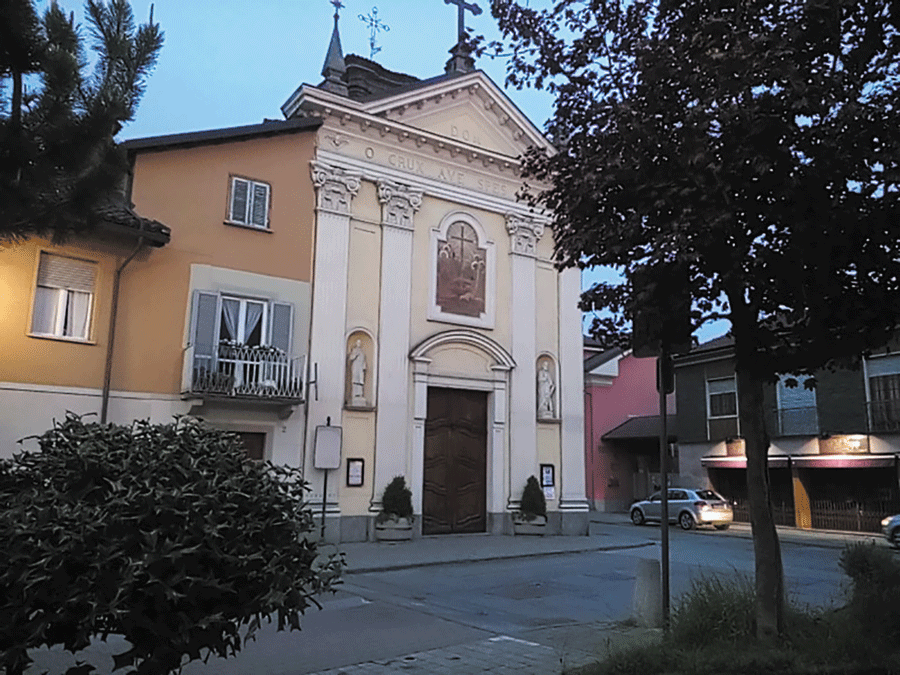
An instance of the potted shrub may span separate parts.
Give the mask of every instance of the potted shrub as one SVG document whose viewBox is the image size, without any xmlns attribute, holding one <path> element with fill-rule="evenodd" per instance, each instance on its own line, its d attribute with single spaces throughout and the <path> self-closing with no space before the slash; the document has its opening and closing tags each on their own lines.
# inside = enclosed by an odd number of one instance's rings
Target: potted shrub
<svg viewBox="0 0 900 675">
<path fill-rule="evenodd" d="M 375 529 L 376 539 L 384 541 L 393 541 L 408 540 L 412 538 L 413 510 L 411 500 L 411 491 L 405 486 L 405 480 L 403 476 L 396 476 L 385 489 L 382 498 L 382 509 L 375 520 Z"/>
<path fill-rule="evenodd" d="M 531 476 L 527 480 L 520 503 L 520 510 L 513 515 L 514 534 L 544 535 L 547 521 L 546 512 L 546 501 L 542 490 L 535 476 Z"/>
</svg>

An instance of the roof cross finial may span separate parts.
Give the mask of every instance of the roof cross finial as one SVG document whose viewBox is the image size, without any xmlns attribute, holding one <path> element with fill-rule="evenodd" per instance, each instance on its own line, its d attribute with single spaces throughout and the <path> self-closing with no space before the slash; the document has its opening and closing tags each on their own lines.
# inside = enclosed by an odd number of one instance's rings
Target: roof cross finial
<svg viewBox="0 0 900 675">
<path fill-rule="evenodd" d="M 374 59 L 375 54 L 381 51 L 381 47 L 376 46 L 376 39 L 377 33 L 381 30 L 389 33 L 390 27 L 382 22 L 377 16 L 378 11 L 377 7 L 373 7 L 370 15 L 359 14 L 358 18 L 362 21 L 367 24 L 370 30 L 370 59 Z"/>
<path fill-rule="evenodd" d="M 444 0 L 445 4 L 456 5 L 458 8 L 458 42 L 462 43 L 465 37 L 465 21 L 464 12 L 467 10 L 471 12 L 474 16 L 480 15 L 482 12 L 481 8 L 475 3 L 468 3 L 463 0 Z"/>
<path fill-rule="evenodd" d="M 334 17 L 336 23 L 339 18 L 339 12 L 344 6 L 342 0 L 329 0 L 331 4 L 335 7 L 335 12 Z"/>
</svg>

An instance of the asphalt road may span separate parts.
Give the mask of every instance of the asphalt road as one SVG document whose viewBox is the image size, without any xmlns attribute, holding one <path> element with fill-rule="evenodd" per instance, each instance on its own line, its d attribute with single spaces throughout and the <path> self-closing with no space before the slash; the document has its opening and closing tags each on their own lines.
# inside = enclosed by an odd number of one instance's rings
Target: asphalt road
<svg viewBox="0 0 900 675">
<path fill-rule="evenodd" d="M 603 647 L 604 633 L 630 617 L 637 566 L 641 558 L 660 558 L 659 527 L 606 524 L 593 531 L 606 550 L 472 563 L 458 563 L 347 575 L 341 592 L 325 599 L 323 611 L 311 611 L 304 619 L 302 632 L 280 633 L 265 626 L 255 642 L 248 644 L 237 658 L 190 664 L 184 668 L 185 675 L 273 674 L 298 675 L 378 661 L 385 662 L 418 652 L 487 645 L 513 654 L 524 649 L 552 649 L 561 665 L 582 662 Z M 715 531 L 682 531 L 674 527 L 670 529 L 670 574 L 673 603 L 699 576 L 744 574 L 752 579 L 754 563 L 751 539 Z M 841 549 L 809 535 L 798 541 L 782 538 L 782 551 L 788 592 L 797 603 L 820 606 L 840 603 L 844 578 L 838 566 Z M 42 652 L 29 674 L 64 672 L 63 663 L 72 663 L 70 655 Z M 109 643 L 93 647 L 89 662 L 97 664 L 97 654 L 123 652 L 126 644 L 111 637 Z M 386 671 L 350 669 L 354 672 L 390 672 L 395 669 L 385 665 Z M 462 665 L 448 672 L 467 672 Z"/>
</svg>

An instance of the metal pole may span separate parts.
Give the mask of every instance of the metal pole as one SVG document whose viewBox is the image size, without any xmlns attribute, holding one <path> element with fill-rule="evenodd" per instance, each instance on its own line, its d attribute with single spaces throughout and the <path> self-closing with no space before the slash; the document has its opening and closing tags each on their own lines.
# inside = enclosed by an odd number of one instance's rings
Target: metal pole
<svg viewBox="0 0 900 675">
<path fill-rule="evenodd" d="M 324 470 L 323 494 L 322 511 L 321 538 L 324 542 L 325 537 L 326 519 L 327 488 L 327 482 L 328 470 Z"/>
<path fill-rule="evenodd" d="M 324 468 L 322 512 L 322 520 L 320 537 L 323 541 L 325 540 L 326 518 L 327 490 L 327 482 L 328 470 Z M 329 415 L 326 419 L 326 426 L 331 426 L 331 418 Z"/>
<path fill-rule="evenodd" d="M 667 469 L 668 459 L 667 400 L 666 388 L 669 355 L 665 343 L 664 343 L 657 363 L 660 419 L 660 435 L 659 439 L 660 461 L 661 521 L 660 519 L 661 545 L 662 617 L 664 630 L 668 633 L 670 608 L 669 595 L 669 551 L 668 492 L 668 473 Z"/>
</svg>

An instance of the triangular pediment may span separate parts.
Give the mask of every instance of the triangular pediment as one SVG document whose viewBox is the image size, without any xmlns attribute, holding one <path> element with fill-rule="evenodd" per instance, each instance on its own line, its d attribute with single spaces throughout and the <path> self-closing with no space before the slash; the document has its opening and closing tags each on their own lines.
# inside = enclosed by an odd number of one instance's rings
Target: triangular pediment
<svg viewBox="0 0 900 675">
<path fill-rule="evenodd" d="M 512 157 L 519 157 L 531 146 L 549 147 L 549 143 L 540 132 L 484 73 L 477 71 L 463 76 L 448 78 L 438 78 L 432 83 L 425 82 L 407 91 L 364 104 L 364 109 L 371 114 L 446 138 L 453 143 L 463 143 Z"/>
</svg>

